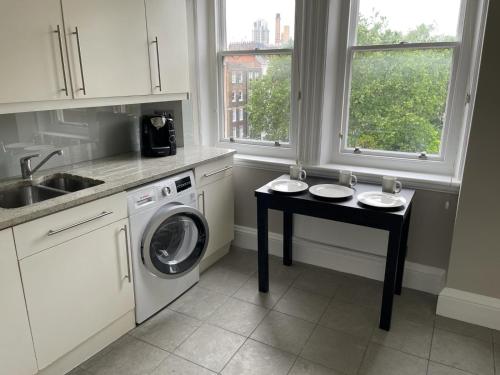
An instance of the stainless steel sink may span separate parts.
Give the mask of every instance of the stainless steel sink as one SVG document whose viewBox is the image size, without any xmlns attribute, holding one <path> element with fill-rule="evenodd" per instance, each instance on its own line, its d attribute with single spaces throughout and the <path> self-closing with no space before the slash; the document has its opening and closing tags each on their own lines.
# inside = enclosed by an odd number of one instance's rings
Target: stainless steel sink
<svg viewBox="0 0 500 375">
<path fill-rule="evenodd" d="M 60 190 L 67 192 L 73 192 L 77 191 L 105 183 L 102 181 L 69 174 L 59 173 L 54 175 L 48 176 L 39 183 L 39 185 Z"/>
<path fill-rule="evenodd" d="M 104 183 L 103 181 L 62 173 L 47 176 L 38 181 L 30 181 L 26 180 L 0 189 L 0 207 L 8 209 L 16 208 L 26 206 L 60 196 L 69 193 L 81 190 Z"/>
<path fill-rule="evenodd" d="M 0 190 L 0 207 L 5 208 L 16 208 L 29 205 L 49 199 L 66 194 L 66 192 L 35 185 L 31 185 L 21 186 L 17 185 L 14 187 Z"/>
</svg>

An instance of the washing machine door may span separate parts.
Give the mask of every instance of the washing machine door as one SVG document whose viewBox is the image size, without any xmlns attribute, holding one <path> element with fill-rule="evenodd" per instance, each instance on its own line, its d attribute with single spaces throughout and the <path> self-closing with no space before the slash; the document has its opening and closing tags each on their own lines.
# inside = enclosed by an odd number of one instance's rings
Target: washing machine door
<svg viewBox="0 0 500 375">
<path fill-rule="evenodd" d="M 143 263 L 148 270 L 155 275 L 162 278 L 176 278 L 192 270 L 201 260 L 208 245 L 209 233 L 208 225 L 204 216 L 195 208 L 180 204 L 167 204 L 158 210 L 147 225 L 142 238 L 141 246 Z"/>
</svg>

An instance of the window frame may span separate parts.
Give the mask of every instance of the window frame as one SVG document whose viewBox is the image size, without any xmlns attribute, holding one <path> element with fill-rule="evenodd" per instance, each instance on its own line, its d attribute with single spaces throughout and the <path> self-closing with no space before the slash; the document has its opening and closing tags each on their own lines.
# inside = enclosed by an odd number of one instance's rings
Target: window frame
<svg viewBox="0 0 500 375">
<path fill-rule="evenodd" d="M 217 120 L 218 120 L 216 145 L 220 147 L 228 147 L 236 150 L 241 153 L 245 154 L 274 157 L 295 158 L 297 149 L 297 118 L 299 91 L 298 57 L 300 53 L 296 43 L 292 49 L 265 49 L 243 50 L 227 50 L 226 29 L 226 13 L 225 6 L 226 0 L 215 0 L 216 58 L 216 68 L 217 76 L 216 80 L 217 90 L 217 107 L 218 111 Z M 290 55 L 292 67 L 291 84 L 290 123 L 289 134 L 289 142 L 280 142 L 261 140 L 244 139 L 232 137 L 225 138 L 224 79 L 224 70 L 223 61 L 225 56 L 236 56 L 239 55 Z M 298 28 L 300 21 L 301 13 L 300 0 L 294 0 L 295 6 L 295 11 L 294 40 L 297 41 L 299 33 Z M 258 79 L 260 76 L 257 72 L 253 72 L 253 79 Z"/>
<path fill-rule="evenodd" d="M 455 173 L 456 162 L 460 157 L 458 153 L 461 133 L 467 116 L 467 94 L 471 92 L 470 71 L 473 62 L 471 34 L 472 30 L 471 23 L 477 14 L 478 7 L 473 1 L 461 0 L 460 10 L 457 28 L 457 41 L 453 42 L 413 43 L 359 46 L 354 45 L 358 16 L 359 0 L 351 0 L 349 8 L 349 19 L 341 33 L 340 38 L 345 42 L 345 51 L 341 63 L 343 76 L 338 77 L 343 84 L 343 88 L 339 91 L 338 98 L 334 98 L 334 103 L 342 109 L 337 116 L 332 134 L 331 163 L 364 167 L 380 168 L 451 175 Z M 411 153 L 392 151 L 361 149 L 361 153 L 356 153 L 353 147 L 347 147 L 347 135 L 349 116 L 349 101 L 353 56 L 356 51 L 370 51 L 417 49 L 434 49 L 437 48 L 447 48 L 453 50 L 447 101 L 446 106 L 446 117 L 441 138 L 441 147 L 439 155 L 430 154 L 420 158 L 418 153 Z"/>
</svg>

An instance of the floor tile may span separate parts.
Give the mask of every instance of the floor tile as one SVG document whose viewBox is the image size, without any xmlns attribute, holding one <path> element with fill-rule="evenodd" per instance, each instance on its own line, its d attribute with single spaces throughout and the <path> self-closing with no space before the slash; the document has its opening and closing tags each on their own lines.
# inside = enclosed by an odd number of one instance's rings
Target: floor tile
<svg viewBox="0 0 500 375">
<path fill-rule="evenodd" d="M 224 366 L 231 358 L 243 343 L 246 339 L 244 337 L 215 326 L 204 324 L 196 331 L 182 344 L 176 349 L 175 354 L 218 373 Z"/>
<path fill-rule="evenodd" d="M 305 271 L 297 277 L 293 284 L 294 288 L 330 297 L 334 296 L 342 281 L 344 281 L 344 277 L 342 274 L 331 271 L 315 269 Z"/>
<path fill-rule="evenodd" d="M 271 311 L 253 333 L 250 338 L 294 354 L 299 354 L 313 330 L 315 325 L 313 323 L 275 311 Z"/>
<path fill-rule="evenodd" d="M 207 318 L 229 298 L 224 295 L 199 287 L 195 286 L 178 299 L 168 307 L 173 310 L 187 315 L 199 320 L 203 320 Z"/>
<path fill-rule="evenodd" d="M 300 290 L 294 288 L 290 288 L 274 307 L 275 310 L 313 322 L 318 322 L 325 310 L 329 302 L 329 298 L 323 296 Z"/>
<path fill-rule="evenodd" d="M 432 326 L 399 319 L 394 319 L 389 332 L 376 328 L 375 328 L 371 341 L 380 344 L 384 346 L 399 350 L 403 352 L 427 359 L 429 358 L 432 339 L 433 330 Z"/>
<path fill-rule="evenodd" d="M 294 362 L 295 356 L 258 342 L 249 339 L 238 351 L 221 373 L 225 375 L 286 375 Z"/>
<path fill-rule="evenodd" d="M 424 359 L 417 357 L 389 348 L 384 347 L 376 344 L 370 344 L 367 351 L 360 370 L 359 375 L 426 375 L 428 361 Z"/>
<path fill-rule="evenodd" d="M 354 276 L 349 276 L 341 283 L 335 296 L 335 299 L 345 302 L 362 306 L 380 308 L 382 297 L 383 284 L 381 282 L 365 278 Z"/>
<path fill-rule="evenodd" d="M 492 344 L 481 340 L 456 334 L 451 332 L 439 329 L 435 329 L 430 357 L 433 361 L 470 372 L 480 375 L 493 375 L 494 371 L 493 359 Z"/>
<path fill-rule="evenodd" d="M 142 375 L 147 374 L 153 370 L 169 355 L 167 352 L 129 336 L 122 340 L 107 353 L 88 364 L 88 371 L 95 375 Z"/>
<path fill-rule="evenodd" d="M 427 375 L 473 375 L 473 374 L 454 368 L 437 363 L 431 361 L 429 364 Z"/>
<path fill-rule="evenodd" d="M 76 368 L 67 373 L 66 375 L 91 375 L 91 373 L 90 373 L 84 369 L 80 367 L 76 367 Z"/>
<path fill-rule="evenodd" d="M 500 342 L 495 342 L 494 345 L 494 361 L 495 365 L 496 373 L 498 375 L 500 374 Z"/>
<path fill-rule="evenodd" d="M 288 375 L 342 375 L 341 373 L 318 364 L 311 362 L 299 357 L 296 361 L 294 365 Z"/>
<path fill-rule="evenodd" d="M 404 288 L 400 296 L 396 295 L 394 300 L 393 315 L 395 319 L 401 319 L 413 321 L 419 323 L 432 325 L 434 324 L 437 301 L 437 296 L 414 290 Z"/>
<path fill-rule="evenodd" d="M 355 374 L 360 366 L 366 347 L 360 339 L 350 335 L 324 327 L 318 326 L 306 344 L 300 355 L 302 357 L 313 362 L 318 363 L 346 374 Z"/>
<path fill-rule="evenodd" d="M 229 296 L 233 294 L 249 279 L 250 275 L 233 270 L 216 264 L 204 272 L 200 277 L 199 286 L 213 291 L 219 293 L 224 294 Z"/>
<path fill-rule="evenodd" d="M 368 341 L 372 334 L 378 323 L 379 315 L 378 310 L 374 308 L 350 304 L 345 303 L 334 299 L 330 303 L 326 311 L 318 324 L 334 329 L 348 333 Z"/>
<path fill-rule="evenodd" d="M 272 308 L 284 294 L 294 279 L 282 280 L 276 281 L 274 277 L 270 275 L 269 292 L 267 293 L 261 293 L 258 289 L 258 281 L 257 277 L 251 277 L 232 297 L 242 300 L 268 308 Z"/>
<path fill-rule="evenodd" d="M 106 347 L 81 364 L 80 365 L 81 368 L 88 370 L 89 367 L 95 363 L 101 358 L 108 353 L 115 347 L 121 344 L 122 342 L 127 341 L 131 339 L 129 335 L 125 334 Z"/>
<path fill-rule="evenodd" d="M 202 323 L 195 319 L 168 309 L 165 309 L 129 333 L 135 337 L 168 351 L 172 351 L 196 330 Z"/>
<path fill-rule="evenodd" d="M 472 337 L 490 342 L 492 342 L 493 338 L 493 330 L 487 328 L 453 319 L 441 316 L 436 316 L 435 326 L 438 328 L 449 331 L 466 336 Z"/>
<path fill-rule="evenodd" d="M 209 323 L 239 334 L 245 336 L 249 336 L 266 315 L 268 311 L 266 308 L 236 299 L 230 298 L 217 310 L 212 314 L 208 320 Z"/>
<path fill-rule="evenodd" d="M 166 359 L 162 361 L 158 367 L 152 372 L 147 375 L 212 375 L 216 374 L 216 373 L 195 364 L 177 356 L 173 355 L 169 355 Z"/>
<path fill-rule="evenodd" d="M 254 274 L 257 270 L 257 252 L 253 250 L 242 249 L 232 247 L 229 253 L 219 260 L 216 264 L 219 266 L 225 267 L 232 270 L 249 275 Z"/>
<path fill-rule="evenodd" d="M 298 262 L 293 262 L 293 266 L 285 266 L 283 263 L 283 259 L 278 257 L 270 256 L 269 259 L 269 274 L 273 276 L 278 280 L 283 279 L 289 279 L 293 280 L 297 278 L 301 274 L 310 268 L 309 266 L 302 264 Z"/>
</svg>

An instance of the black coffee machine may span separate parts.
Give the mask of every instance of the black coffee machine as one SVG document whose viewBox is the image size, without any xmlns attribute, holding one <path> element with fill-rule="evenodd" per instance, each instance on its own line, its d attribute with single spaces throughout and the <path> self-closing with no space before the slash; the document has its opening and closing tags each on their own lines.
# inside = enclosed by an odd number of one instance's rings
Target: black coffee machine
<svg viewBox="0 0 500 375">
<path fill-rule="evenodd" d="M 142 116 L 141 125 L 141 152 L 143 156 L 152 157 L 156 157 L 174 155 L 176 154 L 176 139 L 174 123 L 172 116 L 169 114 L 163 113 L 165 114 L 146 115 Z"/>
</svg>

